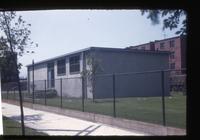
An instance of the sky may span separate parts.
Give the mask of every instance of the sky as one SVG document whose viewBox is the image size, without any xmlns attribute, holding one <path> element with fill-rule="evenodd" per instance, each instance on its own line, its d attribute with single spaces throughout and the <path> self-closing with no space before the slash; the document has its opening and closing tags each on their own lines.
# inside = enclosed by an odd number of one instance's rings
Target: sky
<svg viewBox="0 0 200 140">
<path fill-rule="evenodd" d="M 124 48 L 130 46 L 138 45 L 152 41 L 176 36 L 175 34 L 176 30 L 172 31 L 167 30 L 163 32 L 162 28 L 162 24 L 156 25 L 152 25 L 151 21 L 144 16 L 142 16 L 140 10 L 42 10 L 38 11 L 21 11 L 16 13 L 21 16 L 26 22 L 31 24 L 30 31 L 31 29 L 31 33 L 30 37 L 34 43 L 38 43 L 38 48 L 29 49 L 36 53 L 30 54 L 25 54 L 21 57 L 19 57 L 19 62 L 23 65 L 20 71 L 20 77 L 27 77 L 27 70 L 26 65 L 31 64 L 33 59 L 35 63 L 37 62 L 64 54 L 93 46 L 99 47 L 120 48 Z"/>
</svg>

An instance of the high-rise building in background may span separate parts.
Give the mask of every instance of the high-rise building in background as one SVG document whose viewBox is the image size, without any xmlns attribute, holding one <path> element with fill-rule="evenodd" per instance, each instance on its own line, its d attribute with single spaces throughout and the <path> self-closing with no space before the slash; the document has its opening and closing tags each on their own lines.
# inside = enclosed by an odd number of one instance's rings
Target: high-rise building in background
<svg viewBox="0 0 200 140">
<path fill-rule="evenodd" d="M 186 40 L 186 35 L 180 35 L 182 36 L 178 36 L 161 40 L 159 40 L 151 41 L 151 42 L 139 45 L 127 47 L 126 49 L 140 50 L 153 51 L 168 51 L 170 52 L 169 61 L 169 69 L 172 71 L 170 72 L 171 78 L 171 88 L 175 87 L 177 88 L 182 87 L 186 85 L 186 49 L 187 45 Z"/>
<path fill-rule="evenodd" d="M 176 70 L 176 74 L 180 74 L 180 73 L 184 74 L 185 72 L 185 70 L 182 70 L 186 68 L 186 36 L 176 36 L 178 37 L 174 37 L 161 40 L 156 40 L 152 42 L 147 43 L 135 46 L 131 46 L 126 48 L 127 49 L 137 49 L 141 50 L 158 51 L 168 51 L 170 52 L 169 63 L 169 69 Z"/>
</svg>

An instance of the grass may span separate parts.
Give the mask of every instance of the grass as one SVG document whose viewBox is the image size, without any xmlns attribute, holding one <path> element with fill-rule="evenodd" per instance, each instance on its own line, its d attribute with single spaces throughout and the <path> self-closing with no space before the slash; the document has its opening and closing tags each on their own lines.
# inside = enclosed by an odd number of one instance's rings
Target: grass
<svg viewBox="0 0 200 140">
<path fill-rule="evenodd" d="M 117 110 L 117 116 L 123 118 L 132 119 L 141 121 L 154 123 L 161 124 L 163 123 L 162 109 L 162 105 L 161 98 L 159 97 L 152 97 L 150 98 L 135 98 L 131 100 L 130 99 L 126 99 L 122 101 L 116 105 Z M 166 125 L 181 128 L 186 128 L 186 97 L 182 95 L 173 95 L 173 96 L 165 98 L 165 102 L 166 120 Z M 131 107 L 126 107 L 129 106 Z"/>
<path fill-rule="evenodd" d="M 158 124 L 162 124 L 163 122 L 162 109 L 162 101 L 161 97 L 149 97 L 143 98 L 135 97 L 131 97 L 129 98 L 116 98 L 116 116 L 120 118 L 124 118 L 128 119 L 141 121 L 153 123 Z M 174 92 L 173 91 L 172 96 L 168 97 L 165 97 L 165 107 L 166 115 L 166 125 L 169 126 L 180 128 L 186 128 L 186 95 L 185 97 L 182 93 Z M 95 100 L 95 102 L 91 101 L 93 100 L 84 100 L 85 104 L 85 112 L 89 112 L 113 116 L 113 99 L 101 99 Z M 64 108 L 78 110 L 82 111 L 82 100 L 80 99 L 75 99 L 63 98 L 62 103 L 62 107 Z M 52 106 L 60 107 L 61 100 L 59 96 L 55 98 L 48 98 L 47 101 L 47 105 Z M 36 99 L 35 103 L 41 104 L 45 104 L 44 99 Z"/>
<path fill-rule="evenodd" d="M 3 117 L 3 135 L 22 135 L 21 128 L 21 124 L 6 117 Z M 48 135 L 46 134 L 41 132 L 37 132 L 37 131 L 31 128 L 25 127 L 25 135 Z"/>
</svg>

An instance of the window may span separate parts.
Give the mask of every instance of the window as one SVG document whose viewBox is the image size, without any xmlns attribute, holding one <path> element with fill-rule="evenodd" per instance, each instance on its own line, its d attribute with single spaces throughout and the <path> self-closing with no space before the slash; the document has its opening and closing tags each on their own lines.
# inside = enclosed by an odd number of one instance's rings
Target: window
<svg viewBox="0 0 200 140">
<path fill-rule="evenodd" d="M 170 65 L 170 69 L 175 69 L 175 63 L 171 63 Z"/>
<path fill-rule="evenodd" d="M 53 88 L 55 85 L 55 81 L 54 77 L 55 79 L 54 74 L 54 62 L 50 62 L 52 63 L 48 63 L 47 66 L 47 87 L 49 88 Z"/>
<path fill-rule="evenodd" d="M 58 60 L 57 63 L 57 73 L 58 75 L 63 74 L 61 75 L 66 74 L 66 63 L 65 59 L 60 59 L 62 60 Z"/>
<path fill-rule="evenodd" d="M 150 50 L 154 51 L 155 49 L 155 44 L 154 43 L 150 43 Z"/>
<path fill-rule="evenodd" d="M 69 60 L 70 62 L 70 73 L 75 73 L 73 72 L 77 73 L 75 72 L 80 72 L 80 56 L 74 56 L 69 58 L 71 59 Z"/>
<path fill-rule="evenodd" d="M 175 46 L 175 41 L 173 40 L 170 41 L 170 46 L 171 48 Z"/>
<path fill-rule="evenodd" d="M 162 43 L 160 43 L 160 49 L 164 49 L 165 45 L 164 47 L 165 43 L 164 42 Z"/>
<path fill-rule="evenodd" d="M 48 63 L 47 66 L 49 68 L 54 68 L 54 63 L 52 62 L 50 63 Z"/>
<path fill-rule="evenodd" d="M 175 52 L 171 52 L 170 58 L 173 59 L 175 58 Z"/>
<path fill-rule="evenodd" d="M 142 49 L 140 50 L 145 50 L 145 46 L 144 46 L 140 48 Z"/>
</svg>

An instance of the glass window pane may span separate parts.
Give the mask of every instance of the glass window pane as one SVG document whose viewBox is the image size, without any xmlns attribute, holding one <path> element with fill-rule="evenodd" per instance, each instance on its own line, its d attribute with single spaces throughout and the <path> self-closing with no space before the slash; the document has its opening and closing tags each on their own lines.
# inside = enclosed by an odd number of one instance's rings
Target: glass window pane
<svg viewBox="0 0 200 140">
<path fill-rule="evenodd" d="M 80 56 L 74 56 L 70 58 L 70 72 L 79 72 L 80 70 Z"/>
<path fill-rule="evenodd" d="M 57 74 L 65 74 L 66 72 L 66 63 L 65 59 L 61 59 L 63 60 L 58 60 L 57 63 Z"/>
</svg>

